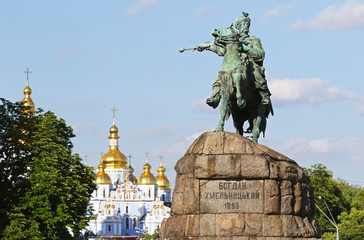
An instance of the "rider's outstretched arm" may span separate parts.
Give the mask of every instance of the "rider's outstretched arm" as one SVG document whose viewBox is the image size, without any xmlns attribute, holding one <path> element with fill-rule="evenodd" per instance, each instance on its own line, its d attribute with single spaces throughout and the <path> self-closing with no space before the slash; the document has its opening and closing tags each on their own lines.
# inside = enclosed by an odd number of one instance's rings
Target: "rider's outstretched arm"
<svg viewBox="0 0 364 240">
<path fill-rule="evenodd" d="M 220 56 L 224 56 L 224 48 L 221 47 L 216 45 L 215 43 L 206 42 L 201 44 L 200 44 L 196 46 L 196 50 L 200 51 L 201 53 L 203 50 L 207 50 L 215 53 L 219 55 Z"/>
</svg>

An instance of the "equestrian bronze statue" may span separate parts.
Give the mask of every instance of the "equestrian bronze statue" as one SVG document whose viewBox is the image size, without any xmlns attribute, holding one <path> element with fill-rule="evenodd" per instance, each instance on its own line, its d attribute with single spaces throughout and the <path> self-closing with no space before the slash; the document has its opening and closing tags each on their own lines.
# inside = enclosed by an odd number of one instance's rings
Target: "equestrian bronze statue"
<svg viewBox="0 0 364 240">
<path fill-rule="evenodd" d="M 202 51 L 207 50 L 224 57 L 223 63 L 213 84 L 213 94 L 205 101 L 209 106 L 216 108 L 220 103 L 220 110 L 221 118 L 214 131 L 224 131 L 225 120 L 231 115 L 237 132 L 241 135 L 245 133 L 252 133 L 252 140 L 257 142 L 261 132 L 264 134 L 266 127 L 266 120 L 269 114 L 273 114 L 273 110 L 270 98 L 270 93 L 265 76 L 265 70 L 263 66 L 263 62 L 265 55 L 260 39 L 249 35 L 250 19 L 247 13 L 242 12 L 244 14 L 235 21 L 235 30 L 232 25 L 225 29 L 215 29 L 211 32 L 215 39 L 212 43 L 208 42 L 200 44 L 193 48 L 186 49 L 182 48 L 178 51 L 193 50 Z M 250 126 L 244 131 L 243 125 L 247 120 Z"/>
</svg>

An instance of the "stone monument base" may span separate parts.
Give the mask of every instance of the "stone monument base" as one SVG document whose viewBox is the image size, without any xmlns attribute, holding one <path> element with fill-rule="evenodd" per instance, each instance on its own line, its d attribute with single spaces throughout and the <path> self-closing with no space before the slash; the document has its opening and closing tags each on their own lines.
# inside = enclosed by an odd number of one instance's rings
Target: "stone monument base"
<svg viewBox="0 0 364 240">
<path fill-rule="evenodd" d="M 277 152 L 237 134 L 226 132 L 206 132 L 196 139 L 181 159 L 177 162 L 175 169 L 177 173 L 172 202 L 171 217 L 163 221 L 160 231 L 160 238 L 173 240 L 188 239 L 210 240 L 214 239 L 229 240 L 260 240 L 317 239 L 321 236 L 317 221 L 313 218 L 314 210 L 314 201 L 312 189 L 309 185 L 309 179 L 304 171 L 296 162 Z"/>
</svg>

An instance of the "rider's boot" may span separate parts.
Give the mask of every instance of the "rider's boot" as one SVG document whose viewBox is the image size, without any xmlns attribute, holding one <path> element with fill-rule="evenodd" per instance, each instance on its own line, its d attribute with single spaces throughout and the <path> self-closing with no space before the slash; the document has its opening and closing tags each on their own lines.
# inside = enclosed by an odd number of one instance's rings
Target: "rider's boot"
<svg viewBox="0 0 364 240">
<path fill-rule="evenodd" d="M 245 100 L 240 97 L 240 98 L 237 99 L 237 104 L 239 108 L 243 109 L 246 105 L 246 100 Z"/>
<path fill-rule="evenodd" d="M 218 105 L 220 101 L 221 97 L 219 93 L 221 91 L 218 89 L 214 89 L 212 94 L 208 99 L 207 97 L 206 103 L 210 106 L 214 108 L 216 108 Z"/>
<path fill-rule="evenodd" d="M 261 102 L 262 105 L 268 105 L 270 102 L 270 97 L 268 91 L 261 90 L 260 92 L 259 90 L 259 93 L 262 99 Z"/>
</svg>

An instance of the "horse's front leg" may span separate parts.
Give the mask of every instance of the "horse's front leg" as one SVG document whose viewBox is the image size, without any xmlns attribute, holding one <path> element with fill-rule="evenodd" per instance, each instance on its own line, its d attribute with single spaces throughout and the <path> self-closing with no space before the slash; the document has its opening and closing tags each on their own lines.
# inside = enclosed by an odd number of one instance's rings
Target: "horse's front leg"
<svg viewBox="0 0 364 240">
<path fill-rule="evenodd" d="M 226 92 L 222 91 L 221 93 L 222 96 L 220 104 L 220 113 L 221 117 L 217 126 L 215 129 L 215 132 L 219 132 L 224 131 L 224 125 L 228 110 L 228 106 L 229 96 Z"/>
</svg>

